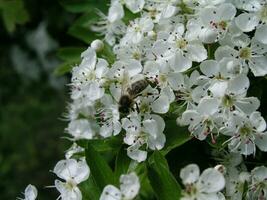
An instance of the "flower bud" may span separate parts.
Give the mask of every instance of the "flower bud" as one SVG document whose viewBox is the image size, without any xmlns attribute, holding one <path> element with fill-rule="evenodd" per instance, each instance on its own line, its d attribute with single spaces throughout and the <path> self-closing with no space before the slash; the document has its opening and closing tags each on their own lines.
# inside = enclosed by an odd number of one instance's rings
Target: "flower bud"
<svg viewBox="0 0 267 200">
<path fill-rule="evenodd" d="M 104 44 L 101 40 L 98 39 L 94 40 L 91 44 L 91 48 L 92 48 L 97 52 L 99 52 L 103 50 L 104 46 Z"/>
<path fill-rule="evenodd" d="M 216 165 L 214 168 L 218 171 L 224 175 L 226 172 L 226 167 L 224 165 L 218 164 L 220 165 Z"/>
</svg>

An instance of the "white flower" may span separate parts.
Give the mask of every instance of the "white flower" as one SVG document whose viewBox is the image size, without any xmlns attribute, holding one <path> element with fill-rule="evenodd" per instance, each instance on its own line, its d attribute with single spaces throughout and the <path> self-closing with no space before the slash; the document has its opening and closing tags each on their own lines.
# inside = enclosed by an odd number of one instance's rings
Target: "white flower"
<svg viewBox="0 0 267 200">
<path fill-rule="evenodd" d="M 214 122 L 219 106 L 219 102 L 217 99 L 213 98 L 206 97 L 206 98 L 201 99 L 198 105 L 195 109 L 186 110 L 182 115 L 182 120 L 184 125 L 189 125 L 189 130 L 196 138 L 200 140 L 204 140 L 210 133 L 213 140 L 212 130 L 217 127 L 216 126 Z"/>
<path fill-rule="evenodd" d="M 253 37 L 250 41 L 247 37 L 243 38 L 241 35 L 240 38 L 234 38 L 239 41 L 238 42 L 232 46 L 221 46 L 216 50 L 215 55 L 216 60 L 221 60 L 226 57 L 230 57 L 236 59 L 238 59 L 239 62 L 242 67 L 249 67 L 255 76 L 263 76 L 267 74 L 267 58 L 265 54 L 266 54 L 267 50 L 267 45 L 262 44 L 259 42 L 254 38 Z"/>
<path fill-rule="evenodd" d="M 82 139 L 92 139 L 95 135 L 96 134 L 93 125 L 94 122 L 86 119 L 78 119 L 70 122 L 67 129 L 66 129 L 68 133 L 72 135 L 73 136 L 75 140 Z"/>
<path fill-rule="evenodd" d="M 222 174 L 217 170 L 213 168 L 209 168 L 203 171 L 203 172 L 200 176 L 200 171 L 198 166 L 194 164 L 190 164 L 184 168 L 180 171 L 180 176 L 184 185 L 185 185 L 185 189 L 183 192 L 183 196 L 181 200 L 218 200 L 220 199 L 222 194 L 219 194 L 219 190 L 220 191 L 224 188 L 225 184 L 225 180 Z"/>
<path fill-rule="evenodd" d="M 229 26 L 230 26 L 231 22 L 235 16 L 236 12 L 236 9 L 234 5 L 230 3 L 223 3 L 216 7 L 214 6 L 210 6 L 200 10 L 200 18 L 204 26 L 204 27 L 208 28 L 209 35 L 216 35 L 215 39 L 213 42 L 220 38 L 224 36 L 227 31 Z"/>
<path fill-rule="evenodd" d="M 24 192 L 24 198 L 19 198 L 17 199 L 24 200 L 35 200 L 37 198 L 38 192 L 35 186 L 30 184 L 26 187 L 26 188 Z"/>
<path fill-rule="evenodd" d="M 125 36 L 122 40 L 126 40 L 129 43 L 138 43 L 142 41 L 144 37 L 144 33 L 145 34 L 153 30 L 154 24 L 152 20 L 148 17 L 144 17 L 144 18 L 137 19 L 131 22 L 127 29 Z"/>
<path fill-rule="evenodd" d="M 253 30 L 258 26 L 260 22 L 265 23 L 267 22 L 267 5 L 265 1 L 263 0 L 252 0 L 254 1 L 249 0 L 245 0 L 240 2 L 237 1 L 237 6 L 249 12 L 245 12 L 236 17 L 236 23 L 239 28 L 244 32 L 249 32 Z M 265 40 L 266 42 L 266 35 L 261 35 L 264 37 L 263 41 Z M 259 39 L 261 39 L 260 36 Z M 261 27 L 260 25 L 259 28 Z"/>
<path fill-rule="evenodd" d="M 245 189 L 245 184 L 248 184 L 250 181 L 250 174 L 247 172 L 239 172 L 236 168 L 232 167 L 228 167 L 230 168 L 227 168 L 226 181 L 226 196 L 231 200 L 242 200 L 243 194 L 245 192 L 244 187 Z"/>
<path fill-rule="evenodd" d="M 71 147 L 66 151 L 65 156 L 66 159 L 70 159 L 71 157 L 77 153 L 79 153 L 84 152 L 84 148 L 81 147 L 76 144 L 78 143 L 73 143 Z"/>
<path fill-rule="evenodd" d="M 250 186 L 251 194 L 252 198 L 255 199 L 266 199 L 267 197 L 267 168 L 264 166 L 254 168 L 251 172 L 251 176 L 252 182 Z"/>
<path fill-rule="evenodd" d="M 139 191 L 140 187 L 139 179 L 137 175 L 133 172 L 129 174 L 124 174 L 120 176 L 120 189 L 119 189 L 112 185 L 108 185 L 104 188 L 102 193 L 100 197 L 100 200 L 133 200 L 137 195 Z"/>
<path fill-rule="evenodd" d="M 127 148 L 127 153 L 129 157 L 140 162 L 144 161 L 146 158 L 146 154 L 145 150 L 139 150 L 145 144 L 147 144 L 147 147 L 153 150 L 159 150 L 163 148 L 166 140 L 165 136 L 163 133 L 165 126 L 165 122 L 160 116 L 152 114 L 153 115 L 145 115 L 144 119 L 141 122 L 141 116 L 133 113 L 127 118 L 122 118 L 122 128 L 126 130 L 126 135 L 124 138 L 124 142 L 131 146 Z"/>
<path fill-rule="evenodd" d="M 229 142 L 228 146 L 230 150 L 230 151 L 239 153 L 245 155 L 255 154 L 256 152 L 256 145 L 260 150 L 264 151 L 267 151 L 267 133 L 265 132 L 264 132 L 266 128 L 266 123 L 264 119 L 259 112 L 254 112 L 247 116 L 243 114 L 237 113 L 239 112 L 234 112 L 232 118 L 229 119 L 229 123 L 226 123 L 225 127 L 221 129 L 221 132 L 226 135 L 233 136 L 226 142 Z"/>
<path fill-rule="evenodd" d="M 64 180 L 66 182 L 63 182 L 59 180 L 55 180 L 55 186 L 60 193 L 60 198 L 63 200 L 80 200 L 82 199 L 82 195 L 77 185 L 82 182 L 86 180 L 89 177 L 90 171 L 89 167 L 87 165 L 85 160 L 77 161 L 74 159 L 65 159 L 67 160 L 62 160 L 58 162 L 54 168 L 53 172 L 60 178 Z"/>
</svg>

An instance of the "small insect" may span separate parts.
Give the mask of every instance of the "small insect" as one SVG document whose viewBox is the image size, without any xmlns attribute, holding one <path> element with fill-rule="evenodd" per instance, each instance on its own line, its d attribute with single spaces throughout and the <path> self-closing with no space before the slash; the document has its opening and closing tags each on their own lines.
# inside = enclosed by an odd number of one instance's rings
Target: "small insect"
<svg viewBox="0 0 267 200">
<path fill-rule="evenodd" d="M 142 79 L 142 80 L 137 81 L 132 84 L 131 85 L 131 86 L 127 88 L 127 94 L 123 94 L 120 98 L 119 103 L 119 112 L 123 114 L 128 114 L 133 107 L 134 103 L 135 103 L 134 99 L 140 95 L 140 94 L 149 84 L 146 80 Z"/>
</svg>

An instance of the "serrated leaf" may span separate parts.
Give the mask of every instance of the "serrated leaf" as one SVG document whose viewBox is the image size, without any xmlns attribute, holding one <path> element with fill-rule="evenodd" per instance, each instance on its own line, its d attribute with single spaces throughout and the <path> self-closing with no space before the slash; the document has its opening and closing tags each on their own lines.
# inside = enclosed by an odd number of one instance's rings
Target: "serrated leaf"
<svg viewBox="0 0 267 200">
<path fill-rule="evenodd" d="M 113 184 L 115 183 L 114 178 L 115 178 L 114 174 L 112 170 L 106 161 L 95 149 L 89 142 L 88 145 L 86 149 L 86 160 L 89 167 L 90 167 L 91 173 L 97 185 L 100 189 L 102 191 L 105 186 L 109 184 Z"/>
<path fill-rule="evenodd" d="M 68 62 L 65 62 L 60 65 L 57 67 L 55 69 L 53 73 L 55 74 L 53 75 L 60 76 L 61 76 L 65 74 L 70 72 L 74 66 L 75 66 L 80 62 L 76 61 L 78 62 L 72 61 Z"/>
<path fill-rule="evenodd" d="M 90 29 L 91 28 L 86 27 L 78 26 L 77 25 L 70 27 L 70 29 L 68 30 L 68 34 L 86 43 L 86 44 L 90 44 L 92 41 L 96 39 L 94 36 L 94 32 L 93 35 Z"/>
<path fill-rule="evenodd" d="M 86 200 L 99 200 L 99 198 L 101 194 L 101 192 L 96 183 L 93 177 L 93 176 L 90 175 L 88 179 L 80 184 L 79 187 L 82 193 L 83 199 Z"/>
<path fill-rule="evenodd" d="M 100 2 L 97 0 L 59 0 L 60 4 L 68 11 L 70 12 L 77 13 L 87 12 L 91 9 L 96 8 L 100 9 L 102 12 L 106 12 L 108 7 L 107 6 L 109 2 L 106 0 L 101 0 L 101 2 Z"/>
<path fill-rule="evenodd" d="M 152 157 L 149 165 L 148 174 L 149 179 L 152 187 L 155 193 L 156 193 L 157 199 L 161 200 L 180 199 L 181 195 L 181 188 L 175 178 L 169 170 L 166 159 L 164 157 L 159 151 L 155 151 L 152 155 Z"/>
<path fill-rule="evenodd" d="M 0 9 L 2 13 L 3 20 L 6 28 L 9 31 L 7 32 L 12 32 L 14 31 L 17 24 L 22 24 L 26 23 L 29 19 L 29 17 L 28 13 L 24 7 L 24 4 L 22 0 L 11 0 L 7 1 L 2 1 L 0 5 Z"/>
<path fill-rule="evenodd" d="M 120 176 L 122 174 L 126 174 L 129 168 L 130 162 L 131 164 L 131 159 L 128 157 L 126 149 L 123 145 L 120 149 L 120 150 L 117 154 L 115 162 L 115 175 L 117 178 L 118 181 Z"/>
<path fill-rule="evenodd" d="M 173 149 L 182 145 L 188 141 L 192 138 L 189 133 L 187 127 L 179 127 L 176 122 L 175 120 L 169 120 L 167 121 L 166 122 L 166 127 L 164 131 L 164 132 L 166 136 L 166 142 L 165 146 L 161 151 L 162 154 L 165 155 L 170 151 Z"/>
<path fill-rule="evenodd" d="M 81 54 L 85 49 L 86 48 L 80 47 L 66 47 L 64 48 L 60 48 L 57 52 L 57 57 L 58 57 L 64 61 L 74 61 L 76 62 L 80 60 Z"/>
</svg>

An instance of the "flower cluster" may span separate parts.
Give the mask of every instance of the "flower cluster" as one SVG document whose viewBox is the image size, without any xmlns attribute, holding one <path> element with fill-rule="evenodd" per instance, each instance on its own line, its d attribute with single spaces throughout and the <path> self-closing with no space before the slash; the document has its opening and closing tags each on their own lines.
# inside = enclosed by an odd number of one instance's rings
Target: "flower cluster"
<svg viewBox="0 0 267 200">
<path fill-rule="evenodd" d="M 66 130 L 74 142 L 84 139 L 104 139 L 119 135 L 123 137 L 123 142 L 127 147 L 127 155 L 133 160 L 139 163 L 147 159 L 149 151 L 160 150 L 164 148 L 166 142 L 165 127 L 168 126 L 165 119 L 169 114 L 177 119 L 177 126 L 187 126 L 191 135 L 199 140 L 210 140 L 214 144 L 221 135 L 228 147 L 229 152 L 238 156 L 256 154 L 256 147 L 262 151 L 267 151 L 267 140 L 266 123 L 258 109 L 260 105 L 259 98 L 246 96 L 251 82 L 248 76 L 258 77 L 267 75 L 267 3 L 263 0 L 201 0 L 171 0 L 167 1 L 155 0 L 112 0 L 107 16 L 99 11 L 100 20 L 91 28 L 103 35 L 105 43 L 100 40 L 95 40 L 88 49 L 81 54 L 82 62 L 72 70 L 71 89 L 71 101 L 68 114 L 69 124 Z M 185 187 L 183 199 L 224 199 L 224 195 L 220 192 L 225 186 L 225 181 L 231 183 L 226 185 L 225 195 L 235 199 L 241 199 L 244 187 L 239 187 L 247 181 L 250 185 L 246 195 L 256 195 L 265 198 L 267 194 L 266 173 L 266 167 L 257 167 L 249 174 L 244 172 L 236 177 L 230 173 L 238 174 L 235 170 L 228 170 L 225 176 L 216 169 L 212 168 L 207 169 L 200 175 L 199 168 L 195 165 L 190 165 L 181 170 L 180 176 Z M 81 193 L 77 185 L 89 177 L 89 169 L 84 160 L 77 161 L 71 158 L 76 152 L 83 152 L 83 148 L 75 143 L 66 155 L 67 160 L 61 161 L 55 166 L 54 173 L 67 182 L 55 181 L 56 188 L 60 191 L 62 199 L 81 199 Z M 100 199 L 133 199 L 139 191 L 140 185 L 137 175 L 133 173 L 120 176 L 120 189 L 112 185 L 105 186 Z M 112 62 L 102 55 L 106 47 L 112 47 Z M 131 21 L 123 20 L 129 11 L 135 16 Z M 242 190 L 231 190 L 230 185 Z"/>
</svg>

